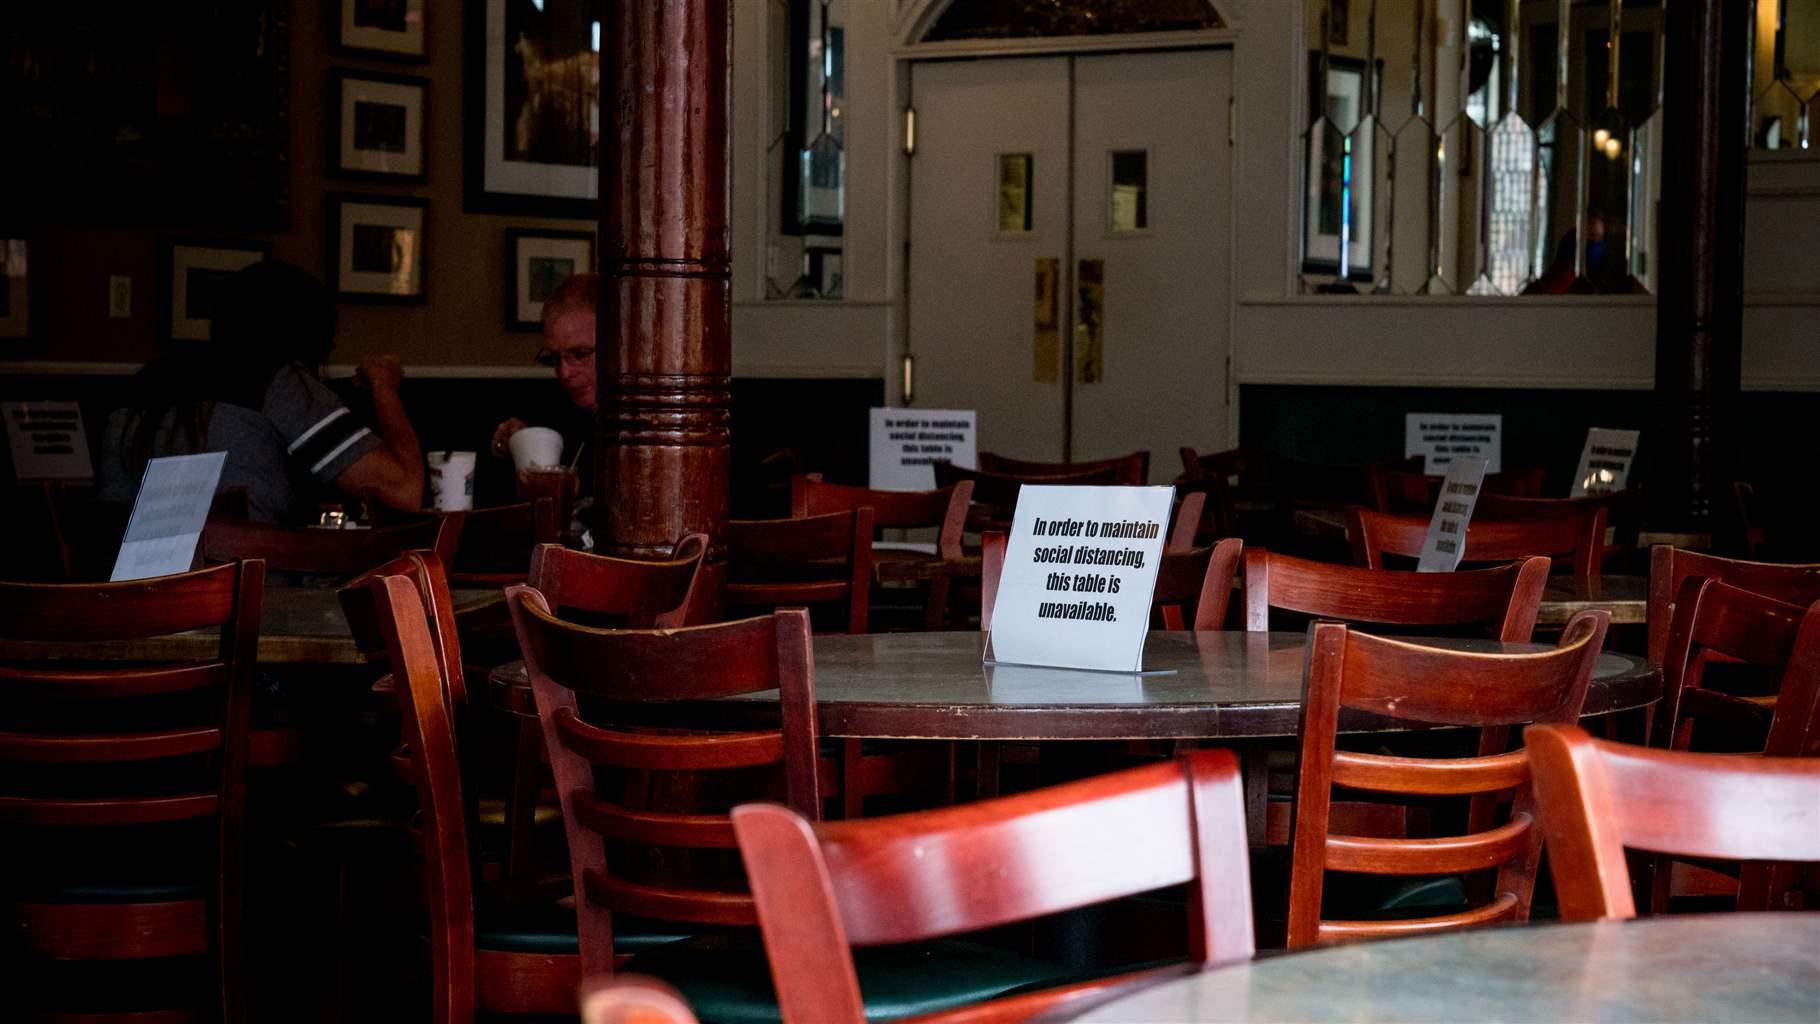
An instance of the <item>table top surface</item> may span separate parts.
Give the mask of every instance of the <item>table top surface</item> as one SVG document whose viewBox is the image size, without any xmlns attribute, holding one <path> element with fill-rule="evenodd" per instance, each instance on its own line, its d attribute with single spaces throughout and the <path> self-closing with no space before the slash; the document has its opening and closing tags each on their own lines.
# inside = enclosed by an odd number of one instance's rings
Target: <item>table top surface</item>
<svg viewBox="0 0 1820 1024">
<path fill-rule="evenodd" d="M 364 661 L 348 628 L 334 587 L 269 586 L 264 595 L 258 656 L 262 664 L 357 664 Z M 0 659 L 141 660 L 201 660 L 214 656 L 217 642 L 215 630 L 202 630 L 162 637 L 104 643 L 44 643 L 32 641 L 0 640 Z M 454 589 L 455 612 L 461 614 L 504 601 L 501 588 Z"/>
<path fill-rule="evenodd" d="M 1440 936 L 1349 944 L 1261 959 L 1167 980 L 1094 1007 L 1073 1019 L 1084 1022 L 1286 1022 L 1701 1021 L 1820 1021 L 1820 913 L 1692 915 L 1587 924 L 1543 924 L 1457 932 Z"/>
<path fill-rule="evenodd" d="M 821 731 L 830 737 L 980 739 L 1073 739 L 1267 737 L 1296 735 L 1306 638 L 1302 632 L 1151 632 L 1145 650 L 1146 675 L 983 664 L 984 635 L 956 631 L 859 635 L 817 635 L 813 642 L 814 679 Z M 1599 658 L 1584 710 L 1597 714 L 1645 706 L 1659 695 L 1659 673 L 1640 658 L 1607 652 Z M 495 699 L 505 706 L 523 702 L 525 675 L 522 663 L 515 662 L 493 670 Z M 1457 650 L 1518 652 L 1545 649 L 1539 644 L 1504 644 L 1489 640 L 1432 639 L 1419 642 Z M 1414 727 L 1409 723 L 1347 711 L 1340 724 L 1346 731 L 1387 731 Z M 735 699 L 774 700 L 769 694 Z"/>
</svg>

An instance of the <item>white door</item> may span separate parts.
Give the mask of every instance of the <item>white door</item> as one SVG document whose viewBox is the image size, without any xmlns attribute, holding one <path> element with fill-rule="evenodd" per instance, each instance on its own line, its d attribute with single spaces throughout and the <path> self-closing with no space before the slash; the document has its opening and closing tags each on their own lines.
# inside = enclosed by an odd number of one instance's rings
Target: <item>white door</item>
<svg viewBox="0 0 1820 1024">
<path fill-rule="evenodd" d="M 1149 449 L 1155 481 L 1175 475 L 1177 447 L 1228 448 L 1229 210 L 1228 98 L 1231 91 L 1229 50 L 1184 51 L 917 64 L 912 71 L 918 145 L 911 162 L 910 340 L 917 371 L 916 404 L 931 408 L 978 408 L 981 448 L 1027 459 L 1092 459 Z M 1005 215 L 1006 154 L 1030 154 L 1029 230 Z M 1056 324 L 1045 349 L 1045 298 L 1038 260 L 1058 264 Z M 1061 371 L 1041 379 L 1052 361 Z"/>
</svg>

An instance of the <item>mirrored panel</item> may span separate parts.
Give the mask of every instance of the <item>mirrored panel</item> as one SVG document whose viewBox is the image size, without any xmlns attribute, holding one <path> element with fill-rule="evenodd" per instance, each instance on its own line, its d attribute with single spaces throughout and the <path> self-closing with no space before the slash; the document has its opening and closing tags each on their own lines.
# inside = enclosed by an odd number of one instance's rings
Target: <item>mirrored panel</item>
<svg viewBox="0 0 1820 1024">
<path fill-rule="evenodd" d="M 767 250 L 767 298 L 838 299 L 843 295 L 842 260 L 845 203 L 844 40 L 840 3 L 835 0 L 780 0 L 767 6 L 767 31 L 782 43 L 772 64 L 770 161 L 773 218 Z"/>
<path fill-rule="evenodd" d="M 1755 0 L 1752 48 L 1753 67 L 1751 125 L 1753 146 L 1763 149 L 1812 151 L 1815 107 L 1820 101 L 1820 4 L 1810 0 Z"/>
<path fill-rule="evenodd" d="M 997 227 L 1000 232 L 1028 232 L 1034 229 L 1032 202 L 1034 163 L 1032 153 L 1013 153 L 997 155 L 996 195 Z"/>
<path fill-rule="evenodd" d="M 1146 230 L 1149 225 L 1147 178 L 1148 152 L 1143 150 L 1126 150 L 1109 152 L 1109 192 L 1108 223 L 1110 232 L 1125 233 Z"/>
</svg>

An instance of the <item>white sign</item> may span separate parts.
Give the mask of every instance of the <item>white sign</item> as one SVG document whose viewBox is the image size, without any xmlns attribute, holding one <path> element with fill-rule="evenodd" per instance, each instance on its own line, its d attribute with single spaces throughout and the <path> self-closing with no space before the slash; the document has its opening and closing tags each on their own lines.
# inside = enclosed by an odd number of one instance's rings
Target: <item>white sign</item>
<svg viewBox="0 0 1820 1024">
<path fill-rule="evenodd" d="M 30 402 L 0 403 L 16 477 L 22 481 L 53 480 L 86 480 L 94 477 L 83 420 L 78 403 L 71 401 Z"/>
<path fill-rule="evenodd" d="M 1025 485 L 1020 492 L 995 603 L 987 658 L 1001 663 L 1127 672 L 1142 671 L 1142 647 L 1149 628 L 1151 600 L 1167 532 L 1173 498 L 1173 487 Z"/>
<path fill-rule="evenodd" d="M 1487 467 L 1484 460 L 1462 456 L 1451 461 L 1444 479 L 1418 561 L 1417 572 L 1451 572 L 1457 568 L 1465 553 L 1467 531 Z"/>
<path fill-rule="evenodd" d="M 198 542 L 212 504 L 226 456 L 224 451 L 149 459 L 110 580 L 115 582 L 188 572 L 192 567 Z"/>
<path fill-rule="evenodd" d="M 975 468 L 977 464 L 976 412 L 972 410 L 932 410 L 897 408 L 873 408 L 870 422 L 870 488 L 877 490 L 927 490 L 935 487 L 933 463 L 947 461 L 964 468 Z"/>
<path fill-rule="evenodd" d="M 1590 427 L 1570 494 L 1575 497 L 1624 491 L 1640 435 L 1640 431 Z"/>
<path fill-rule="evenodd" d="M 1501 414 L 1450 414 L 1408 413 L 1406 419 L 1404 456 L 1409 457 L 1419 455 L 1425 456 L 1425 472 L 1432 476 L 1444 475 L 1453 460 L 1460 457 L 1474 457 L 1486 461 L 1486 473 L 1500 472 L 1502 420 Z"/>
</svg>

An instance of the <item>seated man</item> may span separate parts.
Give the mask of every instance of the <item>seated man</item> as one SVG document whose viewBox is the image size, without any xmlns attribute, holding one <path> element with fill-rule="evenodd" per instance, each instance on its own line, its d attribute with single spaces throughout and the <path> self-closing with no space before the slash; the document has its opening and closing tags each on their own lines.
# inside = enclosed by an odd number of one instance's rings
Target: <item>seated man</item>
<svg viewBox="0 0 1820 1024">
<path fill-rule="evenodd" d="M 535 360 L 552 369 L 567 401 L 534 418 L 563 436 L 563 462 L 577 468 L 580 499 L 574 509 L 577 518 L 585 521 L 584 511 L 591 502 L 592 458 L 584 449 L 593 436 L 596 408 L 596 322 L 600 296 L 600 277 L 592 272 L 570 276 L 545 298 L 542 311 L 543 339 Z M 513 435 L 530 424 L 516 416 L 497 425 L 490 449 L 497 458 L 510 458 L 508 443 Z"/>
<path fill-rule="evenodd" d="M 419 443 L 398 396 L 403 370 L 394 356 L 365 357 L 358 366 L 356 379 L 372 396 L 372 423 L 355 416 L 317 376 L 333 347 L 336 308 L 325 286 L 290 263 L 266 260 L 238 272 L 219 287 L 209 343 L 154 359 L 133 379 L 126 404 L 111 415 L 105 429 L 98 490 L 100 500 L 130 505 L 150 458 L 213 451 L 227 452 L 219 487 L 245 489 L 249 519 L 297 527 L 316 521 L 318 503 L 348 500 L 373 502 L 400 509 L 421 508 L 425 471 Z"/>
</svg>

